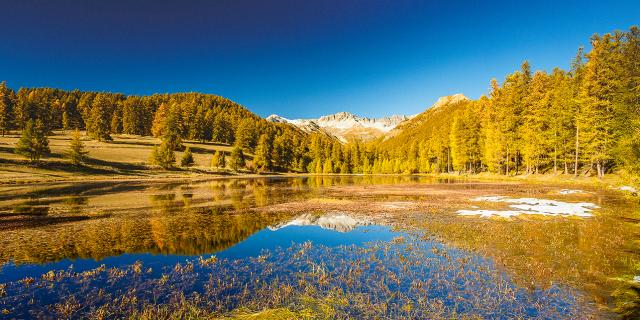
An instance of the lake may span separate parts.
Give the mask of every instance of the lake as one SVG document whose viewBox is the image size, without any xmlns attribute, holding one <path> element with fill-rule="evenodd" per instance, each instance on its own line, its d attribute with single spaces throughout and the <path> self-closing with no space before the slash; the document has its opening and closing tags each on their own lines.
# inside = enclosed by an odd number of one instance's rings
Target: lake
<svg viewBox="0 0 640 320">
<path fill-rule="evenodd" d="M 288 317 L 355 318 L 543 318 L 547 319 L 640 317 L 640 272 L 639 227 L 640 207 L 638 201 L 605 187 L 513 182 L 480 182 L 471 180 L 410 176 L 316 176 L 294 177 L 236 178 L 171 182 L 137 181 L 72 183 L 2 186 L 0 199 L 0 318 L 70 318 L 157 317 L 189 313 L 204 316 L 241 317 L 261 312 L 265 315 L 283 313 Z"/>
</svg>

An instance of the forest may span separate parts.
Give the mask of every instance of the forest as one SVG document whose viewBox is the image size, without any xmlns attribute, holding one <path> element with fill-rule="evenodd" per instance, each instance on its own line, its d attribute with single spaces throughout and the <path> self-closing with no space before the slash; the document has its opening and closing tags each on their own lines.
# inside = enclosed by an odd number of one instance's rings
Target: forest
<svg viewBox="0 0 640 320">
<path fill-rule="evenodd" d="M 305 132 L 289 124 L 268 122 L 237 103 L 215 95 L 195 93 L 157 94 L 146 96 L 126 95 L 117 93 L 68 91 L 49 88 L 21 88 L 15 92 L 3 82 L 0 86 L 0 130 L 3 135 L 12 130 L 23 132 L 16 151 L 37 162 L 41 155 L 34 156 L 34 149 L 46 157 L 46 138 L 56 130 L 85 130 L 88 138 L 109 143 L 114 133 L 158 137 L 161 142 L 155 147 L 150 163 L 167 168 L 175 166 L 174 150 L 183 150 L 183 140 L 217 143 L 234 146 L 230 161 L 225 161 L 225 154 L 212 154 L 212 162 L 219 166 L 263 172 L 358 173 L 473 173 L 488 172 L 505 175 L 556 173 L 603 176 L 610 172 L 640 173 L 640 29 L 631 26 L 630 30 L 591 36 L 589 52 L 579 48 L 568 70 L 534 71 L 526 60 L 518 70 L 506 76 L 502 82 L 491 80 L 489 94 L 472 101 L 465 101 L 430 109 L 402 124 L 388 135 L 371 142 L 353 141 L 344 144 L 328 134 Z M 244 161 L 245 153 L 253 156 L 250 164 Z M 189 166 L 188 158 L 181 163 Z"/>
</svg>

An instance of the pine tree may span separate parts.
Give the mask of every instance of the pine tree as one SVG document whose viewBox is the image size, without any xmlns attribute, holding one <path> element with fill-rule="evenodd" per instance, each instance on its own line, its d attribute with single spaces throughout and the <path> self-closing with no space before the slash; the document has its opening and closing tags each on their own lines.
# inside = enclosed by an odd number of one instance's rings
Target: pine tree
<svg viewBox="0 0 640 320">
<path fill-rule="evenodd" d="M 239 170 L 244 168 L 246 164 L 245 159 L 245 157 L 242 148 L 241 148 L 237 146 L 235 147 L 234 147 L 231 153 L 230 164 L 231 169 L 235 171 L 239 171 Z"/>
<path fill-rule="evenodd" d="M 71 161 L 71 163 L 77 166 L 82 164 L 86 159 L 87 151 L 85 151 L 83 142 L 81 140 L 81 136 L 77 128 L 73 135 L 71 140 L 69 149 L 65 154 L 67 158 Z"/>
<path fill-rule="evenodd" d="M 190 147 L 186 147 L 186 148 L 183 155 L 181 159 L 181 166 L 186 167 L 192 166 L 194 163 L 194 161 L 192 153 L 190 149 Z"/>
<path fill-rule="evenodd" d="M 43 124 L 40 120 L 35 121 L 31 120 L 28 120 L 25 125 L 21 137 L 16 144 L 15 153 L 30 159 L 31 162 L 38 162 L 42 156 L 48 154 L 50 150 L 48 145 L 48 141 Z"/>
</svg>

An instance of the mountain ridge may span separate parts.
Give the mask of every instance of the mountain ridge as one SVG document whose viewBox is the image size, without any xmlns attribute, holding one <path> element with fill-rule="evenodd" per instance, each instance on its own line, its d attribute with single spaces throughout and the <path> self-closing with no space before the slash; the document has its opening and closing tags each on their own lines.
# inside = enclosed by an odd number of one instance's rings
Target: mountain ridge
<svg viewBox="0 0 640 320">
<path fill-rule="evenodd" d="M 275 123 L 287 123 L 297 127 L 306 132 L 322 132 L 338 138 L 341 142 L 347 142 L 352 139 L 369 140 L 382 136 L 393 129 L 401 123 L 412 118 L 414 116 L 400 115 L 393 115 L 377 118 L 362 117 L 349 112 L 343 111 L 313 119 L 290 119 L 274 114 L 267 117 L 266 120 Z"/>
<path fill-rule="evenodd" d="M 451 95 L 439 97 L 437 101 L 422 112 L 414 115 L 402 115 L 394 114 L 378 118 L 362 117 L 350 112 L 344 111 L 309 119 L 289 119 L 276 114 L 266 117 L 266 120 L 275 123 L 288 123 L 308 133 L 317 132 L 321 132 L 337 138 L 341 141 L 346 143 L 350 140 L 357 139 L 364 141 L 368 141 L 391 134 L 393 135 L 402 124 L 413 119 L 426 111 L 439 108 L 445 105 L 453 104 L 470 100 L 461 93 L 457 93 Z"/>
</svg>

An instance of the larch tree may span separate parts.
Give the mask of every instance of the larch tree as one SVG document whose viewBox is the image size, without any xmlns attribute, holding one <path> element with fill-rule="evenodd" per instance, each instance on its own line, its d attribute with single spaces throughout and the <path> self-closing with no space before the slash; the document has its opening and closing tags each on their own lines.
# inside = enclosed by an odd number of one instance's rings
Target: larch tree
<svg viewBox="0 0 640 320">
<path fill-rule="evenodd" d="M 23 128 L 21 136 L 14 149 L 15 153 L 23 156 L 27 158 L 32 162 L 38 162 L 42 156 L 48 154 L 50 151 L 48 139 L 46 135 L 46 130 L 41 120 L 28 120 Z"/>
<path fill-rule="evenodd" d="M 181 166 L 185 167 L 189 167 L 194 165 L 194 160 L 193 155 L 191 151 L 190 147 L 186 147 L 182 157 L 181 160 Z"/>
<path fill-rule="evenodd" d="M 163 142 L 158 146 L 154 146 L 150 157 L 150 162 L 161 167 L 165 169 L 170 169 L 174 167 L 176 162 L 175 153 L 171 147 L 168 142 Z"/>
<path fill-rule="evenodd" d="M 530 84 L 530 89 L 526 98 L 525 108 L 522 112 L 522 116 L 523 120 L 519 130 L 522 154 L 527 173 L 538 173 L 541 166 L 545 164 L 545 159 L 549 151 L 548 145 L 550 140 L 548 126 L 549 114 L 550 92 L 548 86 L 548 77 L 546 73 L 540 71 L 535 73 Z"/>
<path fill-rule="evenodd" d="M 65 153 L 66 158 L 70 160 L 72 164 L 78 166 L 85 162 L 88 153 L 85 149 L 83 142 L 82 142 L 80 133 L 78 129 L 76 129 L 73 134 L 70 142 L 69 149 Z"/>
<path fill-rule="evenodd" d="M 593 36 L 591 41 L 593 49 L 587 54 L 588 60 L 584 68 L 584 77 L 580 87 L 579 99 L 581 107 L 581 115 L 579 119 L 581 130 L 581 144 L 586 155 L 591 163 L 595 164 L 598 177 L 602 178 L 612 159 L 612 150 L 615 140 L 613 95 L 617 86 L 615 76 L 616 72 L 615 41 L 609 33 L 602 36 Z"/>
<path fill-rule="evenodd" d="M 12 89 L 8 88 L 5 81 L 0 82 L 0 130 L 3 137 L 7 131 L 8 131 L 12 128 L 13 112 L 13 108 L 15 101 L 15 94 Z"/>
<path fill-rule="evenodd" d="M 226 166 L 226 158 L 225 153 L 220 151 L 216 151 L 213 155 L 211 162 L 211 167 L 221 168 L 225 168 Z"/>
<path fill-rule="evenodd" d="M 87 132 L 90 137 L 95 140 L 104 142 L 105 141 L 111 141 L 112 139 L 110 135 L 110 124 L 108 120 L 108 111 L 110 104 L 107 97 L 102 94 L 98 94 L 94 100 L 91 107 L 89 119 L 87 122 Z"/>
<path fill-rule="evenodd" d="M 273 161 L 272 157 L 273 151 L 273 139 L 269 133 L 265 133 L 260 136 L 254 153 L 254 157 L 253 162 L 255 167 L 260 171 L 268 171 L 272 170 L 273 166 Z"/>
<path fill-rule="evenodd" d="M 243 151 L 241 147 L 235 146 L 232 150 L 230 157 L 230 166 L 234 171 L 238 171 L 246 166 L 245 156 Z"/>
</svg>

